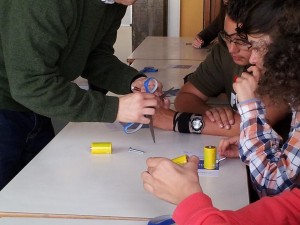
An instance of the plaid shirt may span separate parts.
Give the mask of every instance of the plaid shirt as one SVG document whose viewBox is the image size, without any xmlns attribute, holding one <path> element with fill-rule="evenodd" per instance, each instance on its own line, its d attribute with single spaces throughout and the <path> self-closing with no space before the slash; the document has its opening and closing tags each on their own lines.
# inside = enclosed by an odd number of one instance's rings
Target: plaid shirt
<svg viewBox="0 0 300 225">
<path fill-rule="evenodd" d="M 293 110 L 293 115 L 291 125 L 291 129 L 289 134 L 289 138 L 286 143 L 281 143 L 282 139 L 271 127 L 267 122 L 265 117 L 266 111 L 264 104 L 259 99 L 251 99 L 251 100 L 243 102 L 238 105 L 238 109 L 241 116 L 241 129 L 239 150 L 242 161 L 248 164 L 250 171 L 253 184 L 260 196 L 270 195 L 270 196 L 278 194 L 285 190 L 289 190 L 295 187 L 300 187 L 300 113 Z"/>
</svg>

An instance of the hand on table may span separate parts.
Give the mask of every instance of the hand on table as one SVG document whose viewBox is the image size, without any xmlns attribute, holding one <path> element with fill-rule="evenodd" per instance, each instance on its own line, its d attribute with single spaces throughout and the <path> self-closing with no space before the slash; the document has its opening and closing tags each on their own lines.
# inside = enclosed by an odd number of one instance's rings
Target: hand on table
<svg viewBox="0 0 300 225">
<path fill-rule="evenodd" d="M 205 112 L 211 122 L 216 122 L 219 126 L 220 128 L 224 128 L 228 130 L 231 128 L 231 124 L 232 126 L 235 122 L 234 117 L 235 112 L 229 107 L 213 107 L 215 108 L 211 108 Z"/>
<path fill-rule="evenodd" d="M 227 139 L 222 139 L 219 144 L 218 151 L 218 152 L 220 156 L 224 156 L 228 158 L 239 158 L 239 151 L 238 147 L 239 143 L 239 136 L 233 136 L 235 137 L 225 138 Z"/>
<path fill-rule="evenodd" d="M 156 197 L 174 204 L 178 204 L 187 197 L 197 192 L 202 192 L 202 189 L 199 183 L 198 168 L 199 159 L 195 156 L 190 156 L 188 162 L 184 165 L 178 165 L 174 163 L 170 160 L 166 158 L 157 158 L 153 157 L 147 159 L 147 171 L 143 172 L 141 176 L 143 181 L 144 188 L 148 191 L 156 196 Z"/>
<path fill-rule="evenodd" d="M 193 47 L 197 48 L 201 48 L 204 43 L 204 41 L 197 35 L 196 34 L 194 41 L 192 45 L 193 45 Z"/>
</svg>

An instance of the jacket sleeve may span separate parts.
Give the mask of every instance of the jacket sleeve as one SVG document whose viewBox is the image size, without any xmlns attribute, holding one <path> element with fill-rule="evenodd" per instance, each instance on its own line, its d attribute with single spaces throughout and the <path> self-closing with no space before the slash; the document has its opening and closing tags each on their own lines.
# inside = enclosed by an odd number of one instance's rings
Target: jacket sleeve
<svg viewBox="0 0 300 225">
<path fill-rule="evenodd" d="M 178 205 L 173 214 L 173 218 L 178 225 L 246 225 L 256 225 L 262 223 L 266 225 L 282 224 L 289 225 L 298 224 L 300 220 L 299 208 L 300 206 L 300 190 L 296 188 L 291 191 L 287 191 L 275 197 L 266 197 L 256 202 L 235 211 L 224 210 L 222 211 L 214 207 L 213 206 L 210 198 L 206 195 L 202 193 L 197 193 L 190 196 L 184 200 Z"/>
<path fill-rule="evenodd" d="M 118 94 L 125 94 L 130 93 L 131 89 L 131 83 L 134 78 L 139 75 L 138 71 L 122 62 L 114 55 L 114 50 L 113 46 L 116 40 L 118 30 L 120 26 L 123 17 L 126 11 L 126 6 L 118 4 L 114 4 L 112 5 L 108 5 L 108 10 L 107 15 L 114 15 L 114 19 L 107 32 L 105 36 L 99 44 L 91 53 L 88 59 L 87 64 L 84 71 L 82 76 L 89 80 L 92 85 L 106 89 Z"/>
<path fill-rule="evenodd" d="M 27 1 L 13 1 L 3 16 L 6 20 L 4 24 L 1 28 L 1 38 L 3 42 L 3 52 L 8 80 L 12 97 L 16 102 L 37 113 L 50 117 L 54 117 L 69 121 L 92 121 L 113 122 L 116 118 L 118 110 L 118 98 L 114 97 L 105 96 L 101 93 L 94 91 L 86 91 L 81 89 L 75 84 L 65 79 L 64 75 L 61 73 L 59 65 L 61 53 L 66 47 L 69 41 L 68 30 L 72 23 L 75 16 L 72 10 L 74 1 L 63 0 L 43 1 L 25 0 Z M 120 92 L 129 92 L 129 84 L 131 79 L 135 76 L 136 72 L 127 67 L 129 72 L 125 77 L 126 68 L 120 62 L 114 66 L 121 71 L 119 76 L 124 78 L 117 81 L 115 78 L 114 83 L 122 83 L 127 88 L 122 88 L 116 85 L 114 89 Z M 115 36 L 109 45 L 106 40 L 105 45 L 106 56 L 113 52 L 111 43 L 115 41 Z M 91 72 L 91 80 L 96 80 L 95 72 Z M 108 60 L 118 61 L 115 57 L 110 55 Z M 113 81 L 112 76 L 107 82 L 106 87 Z M 114 31 L 109 35 L 112 36 L 117 31 L 115 26 Z M 94 63 L 98 63 L 95 59 Z"/>
</svg>

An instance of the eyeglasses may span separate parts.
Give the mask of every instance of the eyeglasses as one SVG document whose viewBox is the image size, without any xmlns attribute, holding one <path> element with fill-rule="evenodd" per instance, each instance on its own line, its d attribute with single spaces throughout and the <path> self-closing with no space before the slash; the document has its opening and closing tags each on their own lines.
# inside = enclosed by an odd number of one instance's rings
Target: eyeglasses
<svg viewBox="0 0 300 225">
<path fill-rule="evenodd" d="M 248 41 L 247 36 L 246 34 L 240 33 L 242 34 L 235 33 L 230 35 L 228 34 L 224 31 L 220 31 L 220 35 L 223 40 L 228 44 L 233 43 L 240 49 L 249 50 L 252 46 L 252 44 Z"/>
<path fill-rule="evenodd" d="M 268 50 L 268 46 L 269 44 L 266 40 L 260 39 L 257 41 L 251 41 L 251 46 L 252 44 L 251 50 L 257 54 L 262 57 L 265 55 Z"/>
</svg>

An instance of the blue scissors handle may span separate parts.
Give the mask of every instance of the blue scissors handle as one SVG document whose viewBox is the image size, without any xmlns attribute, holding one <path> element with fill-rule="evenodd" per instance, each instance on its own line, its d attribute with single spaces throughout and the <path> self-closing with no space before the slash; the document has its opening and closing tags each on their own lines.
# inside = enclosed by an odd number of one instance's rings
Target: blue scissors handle
<svg viewBox="0 0 300 225">
<path fill-rule="evenodd" d="M 137 123 L 127 123 L 124 127 L 124 132 L 128 134 L 134 133 L 140 129 L 142 129 L 140 128 L 144 125 L 142 123 L 138 124 L 134 129 L 133 126 Z"/>
<path fill-rule="evenodd" d="M 157 90 L 158 86 L 158 82 L 155 78 L 151 77 L 149 78 L 147 78 L 144 83 L 144 87 L 145 87 L 147 93 L 153 93 Z M 152 86 L 154 83 L 154 85 L 151 89 L 151 83 L 149 82 L 152 82 Z"/>
</svg>

